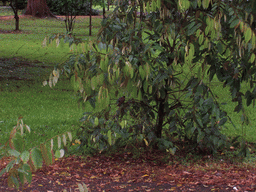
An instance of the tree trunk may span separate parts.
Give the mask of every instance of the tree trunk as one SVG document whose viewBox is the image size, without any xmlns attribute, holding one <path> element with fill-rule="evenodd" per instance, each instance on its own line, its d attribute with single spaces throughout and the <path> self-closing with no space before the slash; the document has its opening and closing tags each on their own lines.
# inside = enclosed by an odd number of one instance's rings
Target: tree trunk
<svg viewBox="0 0 256 192">
<path fill-rule="evenodd" d="M 15 19 L 15 30 L 18 31 L 19 29 L 19 17 L 17 13 L 16 13 L 14 17 Z"/>
<path fill-rule="evenodd" d="M 105 2 L 103 0 L 103 19 L 105 19 Z"/>
<path fill-rule="evenodd" d="M 10 5 L 14 13 L 15 23 L 15 30 L 18 31 L 19 29 L 19 23 L 18 8 L 16 7 L 17 5 L 17 0 L 15 0 L 13 3 L 13 0 L 11 0 L 10 3 Z"/>
<path fill-rule="evenodd" d="M 46 17 L 55 17 L 51 12 L 48 6 L 47 5 L 46 0 L 28 0 L 25 15 L 32 15 L 32 16 L 41 18 Z"/>
<path fill-rule="evenodd" d="M 92 34 L 92 0 L 90 0 L 90 13 L 89 17 L 90 15 L 89 22 L 89 36 L 93 35 Z"/>
<path fill-rule="evenodd" d="M 164 109 L 165 101 L 166 103 L 165 99 L 160 99 L 159 104 L 158 113 L 157 126 L 156 124 L 155 134 L 157 138 L 161 138 L 162 136 L 162 130 L 164 119 L 165 114 Z"/>
</svg>

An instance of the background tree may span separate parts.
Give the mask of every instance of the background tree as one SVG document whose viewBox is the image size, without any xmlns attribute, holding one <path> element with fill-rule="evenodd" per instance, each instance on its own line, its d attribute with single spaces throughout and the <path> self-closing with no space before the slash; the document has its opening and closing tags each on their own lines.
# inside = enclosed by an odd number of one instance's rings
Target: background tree
<svg viewBox="0 0 256 192">
<path fill-rule="evenodd" d="M 91 26 L 91 17 L 93 15 L 98 15 L 99 13 L 99 11 L 91 8 L 92 2 L 93 1 L 77 0 L 48 0 L 47 3 L 51 11 L 56 15 L 64 15 L 66 16 L 65 20 L 66 30 L 68 33 L 72 33 L 74 27 L 76 15 L 90 15 L 90 26 Z M 89 30 L 92 28 L 90 27 L 89 26 Z"/>
<path fill-rule="evenodd" d="M 48 6 L 47 5 L 46 0 L 28 0 L 25 15 L 31 15 L 35 17 L 41 17 L 39 18 L 48 17 L 55 17 L 51 12 Z"/>
<path fill-rule="evenodd" d="M 3 6 L 7 6 L 6 5 L 7 0 L 2 0 Z"/>
<path fill-rule="evenodd" d="M 22 6 L 25 4 L 25 0 L 10 0 L 10 6 L 12 9 L 14 14 L 15 22 L 15 30 L 18 31 L 19 29 L 19 18 L 18 11 L 25 8 Z"/>
</svg>

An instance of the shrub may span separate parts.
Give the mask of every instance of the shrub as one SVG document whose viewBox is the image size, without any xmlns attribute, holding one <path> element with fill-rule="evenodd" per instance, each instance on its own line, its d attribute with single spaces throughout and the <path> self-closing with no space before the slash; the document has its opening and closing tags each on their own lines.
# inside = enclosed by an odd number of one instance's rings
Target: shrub
<svg viewBox="0 0 256 192">
<path fill-rule="evenodd" d="M 60 0 L 47 0 L 47 4 L 51 11 L 53 13 L 56 15 L 66 15 L 68 11 L 69 12 L 72 12 L 72 15 L 89 15 L 90 13 L 90 3 L 82 0 L 64 0 L 66 1 Z M 98 15 L 99 13 L 99 11 L 93 9 L 92 11 L 92 15 Z"/>
</svg>

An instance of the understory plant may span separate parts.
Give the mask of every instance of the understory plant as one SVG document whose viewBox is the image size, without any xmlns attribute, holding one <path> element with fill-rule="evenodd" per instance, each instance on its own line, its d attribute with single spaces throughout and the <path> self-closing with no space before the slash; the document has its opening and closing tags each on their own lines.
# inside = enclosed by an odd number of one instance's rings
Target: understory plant
<svg viewBox="0 0 256 192">
<path fill-rule="evenodd" d="M 60 158 L 64 156 L 65 150 L 63 149 L 67 149 L 67 145 L 68 139 L 72 142 L 72 136 L 71 132 L 67 132 L 56 136 L 46 141 L 38 146 L 33 147 L 32 149 L 26 150 L 25 141 L 26 135 L 30 133 L 30 127 L 23 123 L 22 117 L 18 119 L 17 124 L 12 130 L 10 134 L 9 140 L 4 144 L 0 146 L 0 158 L 4 157 L 9 161 L 6 167 L 0 171 L 0 177 L 5 173 L 9 174 L 7 179 L 9 187 L 23 188 L 24 184 L 31 183 L 32 179 L 32 173 L 38 169 L 42 168 L 43 162 L 47 167 L 54 162 L 56 158 Z M 58 148 L 54 150 L 54 139 Z"/>
</svg>

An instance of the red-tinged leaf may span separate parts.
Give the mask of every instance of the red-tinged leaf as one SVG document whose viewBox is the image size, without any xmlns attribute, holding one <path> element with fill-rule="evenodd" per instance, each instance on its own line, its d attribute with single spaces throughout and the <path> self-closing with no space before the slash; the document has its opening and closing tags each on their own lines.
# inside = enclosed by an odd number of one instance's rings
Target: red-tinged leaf
<svg viewBox="0 0 256 192">
<path fill-rule="evenodd" d="M 50 147 L 47 147 L 46 144 L 41 144 L 40 147 L 42 154 L 43 159 L 46 165 L 49 166 L 51 163 L 52 165 L 52 155 Z"/>
</svg>

